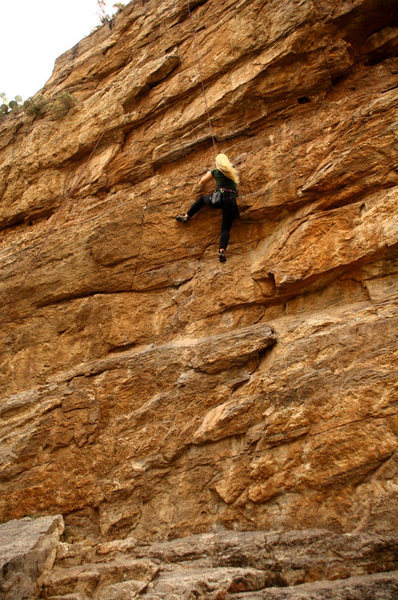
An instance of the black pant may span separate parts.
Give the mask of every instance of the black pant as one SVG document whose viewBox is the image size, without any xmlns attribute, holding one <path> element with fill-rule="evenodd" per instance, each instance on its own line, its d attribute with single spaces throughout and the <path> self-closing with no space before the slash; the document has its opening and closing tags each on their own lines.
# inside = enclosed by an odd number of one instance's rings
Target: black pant
<svg viewBox="0 0 398 600">
<path fill-rule="evenodd" d="M 212 195 L 203 195 L 192 205 L 187 214 L 190 218 L 206 205 L 215 208 L 221 209 L 223 214 L 222 220 L 219 249 L 226 249 L 229 241 L 231 227 L 234 220 L 239 214 L 235 194 L 228 192 L 223 192 L 222 198 L 220 206 L 212 206 L 210 200 Z"/>
</svg>

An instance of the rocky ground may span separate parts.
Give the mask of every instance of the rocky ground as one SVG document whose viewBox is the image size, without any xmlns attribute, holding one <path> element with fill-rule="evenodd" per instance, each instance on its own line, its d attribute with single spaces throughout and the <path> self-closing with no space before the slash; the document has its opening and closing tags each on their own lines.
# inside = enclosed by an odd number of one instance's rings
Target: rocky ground
<svg viewBox="0 0 398 600">
<path fill-rule="evenodd" d="M 137 597 L 146 600 L 273 600 L 309 600 L 395 600 L 398 592 L 398 544 L 396 536 L 369 535 L 364 533 L 338 534 L 323 530 L 312 530 L 285 532 L 240 532 L 222 531 L 151 544 L 140 542 L 131 537 L 102 544 L 72 543 L 57 540 L 63 525 L 61 517 L 46 517 L 33 520 L 12 521 L 0 527 L 0 538 L 2 542 L 1 565 L 7 572 L 0 582 L 4 600 L 32 599 L 38 597 L 42 600 L 132 600 Z M 32 571 L 35 559 L 40 567 Z M 15 534 L 18 534 L 18 548 L 15 543 Z"/>
<path fill-rule="evenodd" d="M 0 517 L 4 521 L 29 515 L 63 514 L 68 543 L 90 546 L 131 538 L 146 544 L 226 530 L 237 541 L 240 532 L 281 532 L 322 529 L 326 540 L 387 539 L 397 531 L 398 428 L 396 359 L 397 307 L 397 128 L 398 72 L 396 3 L 388 0 L 190 0 L 191 20 L 184 0 L 135 0 L 108 24 L 59 58 L 43 92 L 49 99 L 67 90 L 77 102 L 63 119 L 9 115 L 0 122 L 0 323 L 0 454 L 1 460 Z M 241 170 L 240 219 L 234 224 L 225 265 L 217 261 L 220 213 L 206 209 L 186 225 L 174 221 L 199 194 L 198 179 L 213 164 L 216 151 L 225 151 Z M 264 569 L 257 564 L 232 565 L 217 558 L 210 568 L 221 569 L 219 592 L 254 598 L 291 597 L 278 590 L 264 591 Z M 292 597 L 326 598 L 330 585 L 301 577 Z M 394 576 L 354 568 L 357 589 L 385 581 L 396 591 Z M 167 570 L 145 588 L 147 597 L 166 597 Z M 254 589 L 233 587 L 240 576 L 236 566 Z M 67 551 L 51 577 L 71 563 Z M 344 582 L 336 583 L 341 598 L 351 598 Z M 47 597 L 59 595 L 49 582 L 43 589 Z M 79 588 L 65 586 L 65 594 L 79 594 Z M 201 571 L 195 557 L 186 568 Z M 212 146 L 207 107 L 217 147 Z M 378 598 L 375 590 L 357 598 Z M 194 537 L 193 545 L 209 538 Z M 146 560 L 152 562 L 150 544 Z"/>
</svg>

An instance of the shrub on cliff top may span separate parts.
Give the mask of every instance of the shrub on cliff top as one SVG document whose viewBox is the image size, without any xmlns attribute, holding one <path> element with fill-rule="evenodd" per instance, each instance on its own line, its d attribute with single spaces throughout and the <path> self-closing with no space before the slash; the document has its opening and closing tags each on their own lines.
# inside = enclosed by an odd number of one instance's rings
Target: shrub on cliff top
<svg viewBox="0 0 398 600">
<path fill-rule="evenodd" d="M 97 0 L 98 12 L 99 17 L 102 24 L 109 22 L 113 18 L 115 11 L 112 11 L 113 15 L 109 15 L 106 10 L 106 0 Z M 113 9 L 116 9 L 116 14 L 118 14 L 125 8 L 125 4 L 121 2 L 117 2 L 112 5 Z"/>
<path fill-rule="evenodd" d="M 121 12 L 125 8 L 125 4 L 121 2 L 117 2 L 113 4 L 114 10 L 111 15 L 106 12 L 106 4 L 105 0 L 97 0 L 98 14 L 100 20 L 100 24 L 90 30 L 90 35 L 99 29 L 105 24 L 108 23 L 110 27 L 112 27 L 113 17 Z"/>
<path fill-rule="evenodd" d="M 72 95 L 67 92 L 63 92 L 54 98 L 52 105 L 50 109 L 50 112 L 55 119 L 60 119 L 64 117 L 75 104 L 75 100 Z"/>
<path fill-rule="evenodd" d="M 125 4 L 120 2 L 117 2 L 113 4 L 113 7 L 117 9 L 116 15 L 117 14 L 118 14 L 125 8 Z"/>
<path fill-rule="evenodd" d="M 26 100 L 23 105 L 23 109 L 25 113 L 30 116 L 38 117 L 42 117 L 46 114 L 47 110 L 48 101 L 44 99 L 44 97 L 40 95 L 33 99 L 31 97 Z"/>
<path fill-rule="evenodd" d="M 40 95 L 33 98 L 31 97 L 23 102 L 21 96 L 15 96 L 14 100 L 8 101 L 6 97 L 5 93 L 0 93 L 0 119 L 11 113 L 16 113 L 21 108 L 29 116 L 33 116 L 33 118 L 42 118 L 47 115 L 57 120 L 64 118 L 69 111 L 76 103 L 72 95 L 67 92 L 63 92 L 49 99 L 44 98 L 44 96 Z"/>
<path fill-rule="evenodd" d="M 23 109 L 26 114 L 35 118 L 41 118 L 47 115 L 49 115 L 58 120 L 63 118 L 75 104 L 76 102 L 72 95 L 67 92 L 64 92 L 48 100 L 42 96 L 38 96 L 34 98 L 30 98 L 24 102 Z"/>
</svg>

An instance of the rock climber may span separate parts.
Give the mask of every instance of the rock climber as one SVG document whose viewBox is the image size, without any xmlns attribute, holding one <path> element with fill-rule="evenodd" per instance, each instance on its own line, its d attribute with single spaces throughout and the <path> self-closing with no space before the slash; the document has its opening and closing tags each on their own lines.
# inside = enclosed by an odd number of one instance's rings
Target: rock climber
<svg viewBox="0 0 398 600">
<path fill-rule="evenodd" d="M 195 201 L 186 214 L 176 216 L 177 221 L 185 223 L 206 205 L 215 208 L 221 209 L 223 213 L 219 246 L 219 258 L 220 262 L 226 262 L 226 256 L 225 252 L 229 241 L 230 231 L 234 219 L 239 216 L 239 212 L 236 199 L 238 194 L 237 187 L 239 180 L 239 175 L 237 170 L 231 163 L 225 154 L 218 154 L 215 159 L 216 169 L 209 171 L 201 178 L 200 183 L 201 187 L 210 182 L 215 180 L 217 187 L 214 193 L 210 195 L 201 195 L 199 199 Z"/>
</svg>

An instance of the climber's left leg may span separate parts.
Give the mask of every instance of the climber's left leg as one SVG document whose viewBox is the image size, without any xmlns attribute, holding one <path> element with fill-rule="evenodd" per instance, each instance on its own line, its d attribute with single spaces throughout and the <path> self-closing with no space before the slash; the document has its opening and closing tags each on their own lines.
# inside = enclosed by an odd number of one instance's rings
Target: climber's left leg
<svg viewBox="0 0 398 600">
<path fill-rule="evenodd" d="M 202 195 L 198 200 L 194 202 L 190 209 L 189 208 L 188 212 L 183 215 L 178 215 L 175 220 L 182 222 L 186 222 L 207 204 L 209 203 L 210 196 Z"/>
</svg>

